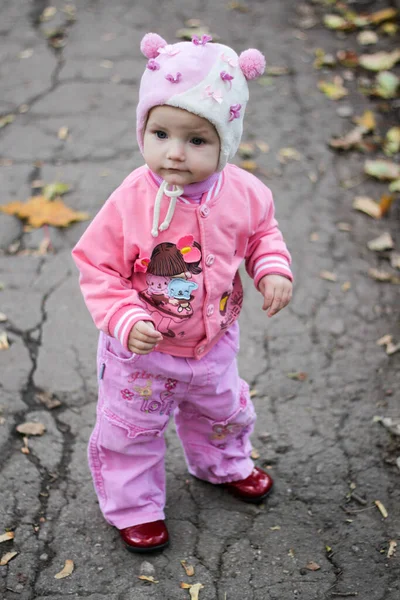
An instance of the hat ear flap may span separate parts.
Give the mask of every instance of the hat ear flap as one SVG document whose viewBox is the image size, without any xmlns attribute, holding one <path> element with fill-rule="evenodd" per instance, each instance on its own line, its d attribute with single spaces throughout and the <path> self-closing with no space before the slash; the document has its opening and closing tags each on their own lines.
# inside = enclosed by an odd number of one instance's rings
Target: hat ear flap
<svg viewBox="0 0 400 600">
<path fill-rule="evenodd" d="M 243 73 L 247 80 L 252 80 L 257 78 L 261 76 L 264 72 L 266 64 L 265 58 L 259 50 L 255 49 L 248 49 L 240 54 L 239 61 L 239 65 Z"/>
<path fill-rule="evenodd" d="M 141 42 L 140 47 L 141 51 L 145 57 L 149 59 L 156 58 L 159 53 L 159 49 L 164 47 L 168 44 L 161 36 L 155 33 L 146 33 Z"/>
</svg>

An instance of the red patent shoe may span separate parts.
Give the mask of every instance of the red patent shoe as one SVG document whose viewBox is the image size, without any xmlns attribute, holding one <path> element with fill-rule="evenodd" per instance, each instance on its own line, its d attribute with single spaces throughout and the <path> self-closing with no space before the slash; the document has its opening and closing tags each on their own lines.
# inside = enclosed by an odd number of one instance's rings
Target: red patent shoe
<svg viewBox="0 0 400 600">
<path fill-rule="evenodd" d="M 225 488 L 237 497 L 247 502 L 258 503 L 268 496 L 272 489 L 273 485 L 273 481 L 269 474 L 264 471 L 259 467 L 255 467 L 250 475 L 246 479 L 238 481 L 230 482 L 223 484 Z"/>
<path fill-rule="evenodd" d="M 142 553 L 160 550 L 166 547 L 169 542 L 169 535 L 164 520 L 158 520 L 158 521 L 140 524 L 135 526 L 128 527 L 120 530 L 121 537 L 127 549 L 132 552 Z"/>
</svg>

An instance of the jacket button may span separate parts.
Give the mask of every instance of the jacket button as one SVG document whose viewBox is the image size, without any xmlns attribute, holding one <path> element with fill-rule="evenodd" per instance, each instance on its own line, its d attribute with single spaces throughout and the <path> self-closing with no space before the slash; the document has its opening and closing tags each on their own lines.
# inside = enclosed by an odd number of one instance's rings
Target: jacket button
<svg viewBox="0 0 400 600">
<path fill-rule="evenodd" d="M 214 311 L 214 307 L 213 305 L 209 305 L 207 308 L 207 316 L 211 316 L 212 315 Z"/>
<path fill-rule="evenodd" d="M 214 263 L 215 257 L 213 254 L 208 254 L 206 258 L 206 262 L 205 260 L 207 266 L 211 266 Z"/>
<path fill-rule="evenodd" d="M 199 346 L 196 351 L 198 355 L 202 354 L 204 351 L 205 347 L 203 346 Z"/>
<path fill-rule="evenodd" d="M 200 213 L 203 218 L 205 218 L 209 215 L 210 211 L 208 207 L 204 205 L 200 208 Z"/>
</svg>

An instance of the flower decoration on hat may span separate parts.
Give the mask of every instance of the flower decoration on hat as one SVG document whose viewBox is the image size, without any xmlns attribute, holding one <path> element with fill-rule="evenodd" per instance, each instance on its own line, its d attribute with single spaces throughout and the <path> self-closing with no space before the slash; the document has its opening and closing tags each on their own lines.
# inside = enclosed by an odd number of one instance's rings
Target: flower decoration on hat
<svg viewBox="0 0 400 600">
<path fill-rule="evenodd" d="M 179 239 L 176 244 L 177 249 L 178 249 L 187 263 L 191 263 L 199 261 L 201 258 L 201 253 L 198 248 L 194 247 L 194 237 L 191 235 L 186 235 Z"/>
<path fill-rule="evenodd" d="M 205 34 L 203 34 L 201 38 L 201 40 L 197 35 L 193 35 L 192 40 L 192 41 L 195 45 L 200 46 L 200 45 L 205 46 L 207 43 L 212 41 L 212 36 Z"/>
<path fill-rule="evenodd" d="M 155 71 L 160 69 L 160 66 L 158 62 L 154 59 L 150 59 L 147 64 L 146 67 L 146 68 L 150 70 Z"/>
</svg>

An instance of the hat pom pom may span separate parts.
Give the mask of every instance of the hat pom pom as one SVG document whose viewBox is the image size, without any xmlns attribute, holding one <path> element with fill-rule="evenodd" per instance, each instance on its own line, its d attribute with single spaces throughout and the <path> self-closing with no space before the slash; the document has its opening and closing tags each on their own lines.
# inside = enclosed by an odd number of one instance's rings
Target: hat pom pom
<svg viewBox="0 0 400 600">
<path fill-rule="evenodd" d="M 156 58 L 158 54 L 159 49 L 167 45 L 167 42 L 159 35 L 155 33 L 147 33 L 143 38 L 140 45 L 141 52 L 149 59 Z"/>
<path fill-rule="evenodd" d="M 266 63 L 265 58 L 261 52 L 256 49 L 248 49 L 240 54 L 239 61 L 239 65 L 243 73 L 247 80 L 251 80 L 260 77 L 263 73 L 265 69 Z"/>
</svg>

